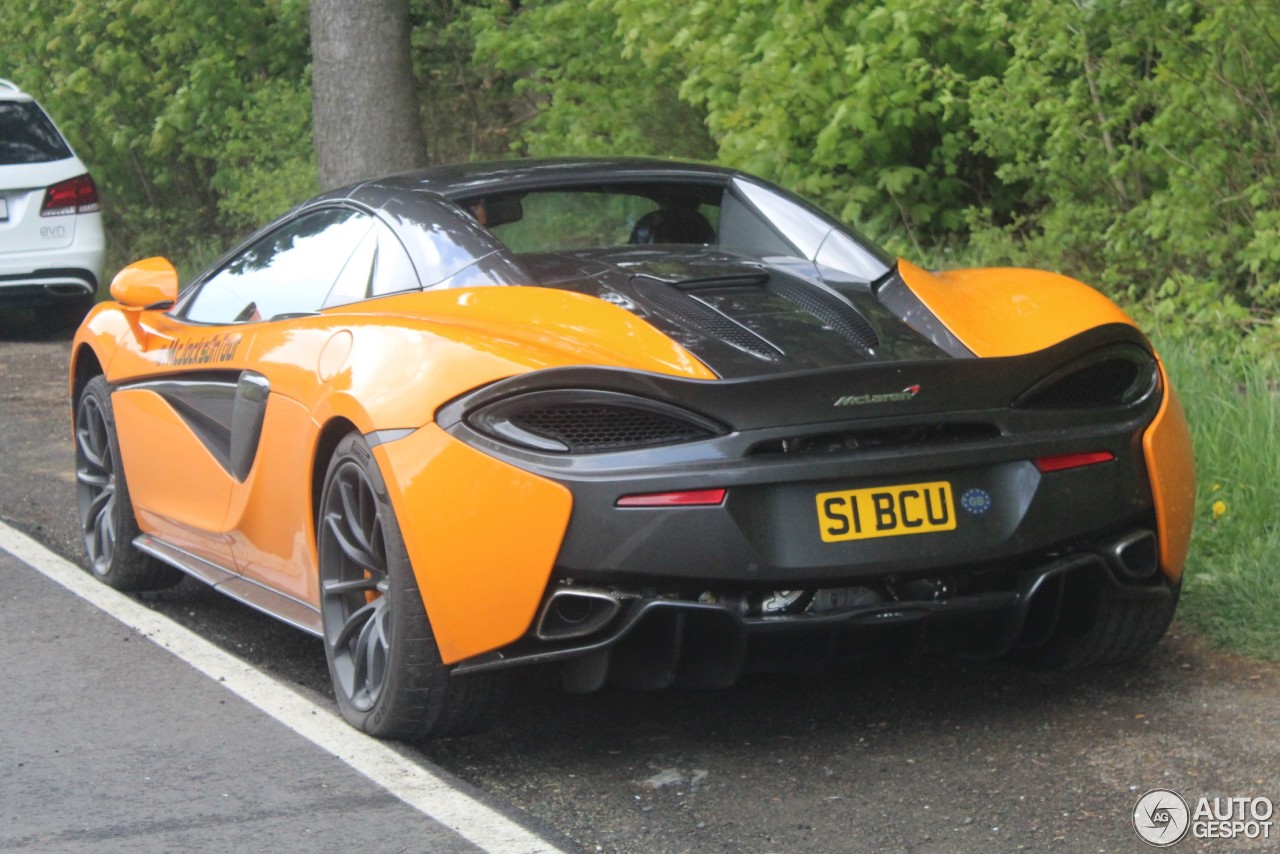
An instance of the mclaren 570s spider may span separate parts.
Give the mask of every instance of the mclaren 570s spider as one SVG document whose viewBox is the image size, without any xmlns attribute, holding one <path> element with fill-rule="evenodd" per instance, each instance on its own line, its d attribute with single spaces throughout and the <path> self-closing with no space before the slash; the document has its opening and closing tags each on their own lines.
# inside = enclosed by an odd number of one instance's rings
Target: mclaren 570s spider
<svg viewBox="0 0 1280 854">
<path fill-rule="evenodd" d="M 469 731 L 490 717 L 510 667 L 553 668 L 568 690 L 726 686 L 753 670 L 817 667 L 834 658 L 917 650 L 1016 658 L 1039 666 L 1073 668 L 1133 659 L 1155 646 L 1174 615 L 1189 537 L 1194 474 L 1186 421 L 1156 352 L 1127 316 L 1101 293 L 1061 275 L 1014 268 L 931 272 L 890 256 L 802 199 L 742 172 L 694 164 L 620 159 L 528 161 L 441 167 L 326 192 L 271 223 L 182 287 L 168 261 L 148 258 L 124 269 L 74 337 L 71 374 L 79 510 L 91 572 L 122 591 L 164 587 L 187 575 L 323 639 L 338 706 L 348 722 L 374 735 L 411 739 Z"/>
</svg>

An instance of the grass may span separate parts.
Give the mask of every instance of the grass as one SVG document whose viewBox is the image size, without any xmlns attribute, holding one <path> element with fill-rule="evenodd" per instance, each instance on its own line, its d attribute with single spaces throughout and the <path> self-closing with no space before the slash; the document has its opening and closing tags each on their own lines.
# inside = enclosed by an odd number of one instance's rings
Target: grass
<svg viewBox="0 0 1280 854">
<path fill-rule="evenodd" d="M 1197 512 L 1179 616 L 1214 645 L 1257 658 L 1280 659 L 1280 356 L 1244 352 L 1226 352 L 1186 339 L 1156 342 L 1182 400 L 1192 429 L 1198 472 Z"/>
</svg>

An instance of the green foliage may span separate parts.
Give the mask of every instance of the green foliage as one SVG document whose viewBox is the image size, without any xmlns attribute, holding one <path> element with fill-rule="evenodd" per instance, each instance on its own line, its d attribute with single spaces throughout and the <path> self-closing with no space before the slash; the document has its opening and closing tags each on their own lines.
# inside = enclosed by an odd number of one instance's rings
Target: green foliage
<svg viewBox="0 0 1280 854">
<path fill-rule="evenodd" d="M 510 126 L 502 129 L 510 138 L 510 151 L 524 155 L 655 155 L 710 159 L 715 152 L 699 111 L 680 100 L 677 91 L 682 81 L 681 68 L 672 65 L 646 64 L 625 54 L 617 30 L 619 21 L 610 4 L 601 0 L 548 0 L 520 3 L 516 12 L 505 0 L 494 0 L 471 9 L 466 26 L 474 39 L 476 63 L 494 70 L 511 88 L 514 98 Z"/>
<path fill-rule="evenodd" d="M 3 50 L 8 75 L 43 101 L 99 182 L 113 261 L 155 253 L 185 255 L 192 245 L 216 236 L 229 238 L 315 191 L 311 146 L 308 30 L 306 0 L 275 0 L 252 4 L 225 4 L 200 0 L 75 0 L 54 4 L 29 4 L 0 0 L 0 15 L 10 32 Z"/>
<path fill-rule="evenodd" d="M 986 4 L 961 0 L 783 0 L 701 0 L 679 14 L 640 0 L 614 0 L 628 46 L 650 65 L 682 69 L 681 96 L 706 110 L 708 127 L 717 141 L 720 161 L 763 175 L 815 199 L 846 219 L 868 222 L 876 231 L 893 230 L 917 244 L 942 240 L 963 229 L 965 208 L 975 202 L 1002 207 L 1007 190 L 991 180 L 995 165 L 975 153 L 965 97 L 971 80 L 1001 72 L 1006 58 L 986 35 L 992 15 Z"/>
<path fill-rule="evenodd" d="M 1033 0 L 701 0 L 675 9 L 640 0 L 542 0 L 520 4 L 491 0 L 468 19 L 479 66 L 500 71 L 526 105 L 505 129 L 520 153 L 687 153 L 690 140 L 704 149 L 704 134 L 678 130 L 701 122 L 713 142 L 715 160 L 770 177 L 885 238 L 892 248 L 926 258 L 961 254 L 975 261 L 1045 267 L 1075 275 L 1130 301 L 1163 302 L 1166 315 L 1216 305 L 1240 328 L 1280 308 L 1280 114 L 1280 7 L 1221 0 L 1085 3 Z M 671 95 L 677 92 L 687 111 L 677 114 Z"/>
<path fill-rule="evenodd" d="M 974 251 L 999 260 L 1053 267 L 1091 280 L 1116 294 L 1138 299 L 1170 298 L 1178 308 L 1217 301 L 1270 313 L 1280 306 L 1280 191 L 1276 173 L 1280 143 L 1280 6 L 1219 0 L 1159 3 L 1062 3 L 1055 0 L 1030 0 L 1006 34 L 1011 55 L 1004 74 L 979 81 L 971 92 L 971 110 L 980 150 L 999 162 L 998 178 L 1026 188 L 1018 205 L 1006 210 L 980 206 L 970 211 Z"/>
<path fill-rule="evenodd" d="M 510 156 L 510 129 L 517 120 L 518 102 L 510 90 L 510 81 L 502 70 L 486 63 L 472 62 L 476 42 L 469 24 L 469 10 L 484 3 L 477 0 L 409 0 L 415 75 L 426 128 L 429 163 L 447 163 Z"/>
</svg>

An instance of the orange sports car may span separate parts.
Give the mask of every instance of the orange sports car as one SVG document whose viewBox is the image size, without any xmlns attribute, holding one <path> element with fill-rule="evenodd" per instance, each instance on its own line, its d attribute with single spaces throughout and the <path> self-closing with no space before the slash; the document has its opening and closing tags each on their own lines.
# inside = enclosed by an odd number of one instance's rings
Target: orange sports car
<svg viewBox="0 0 1280 854">
<path fill-rule="evenodd" d="M 813 667 L 842 656 L 932 647 L 1069 668 L 1128 659 L 1148 651 L 1165 632 L 1176 606 L 1192 516 L 1193 466 L 1184 414 L 1151 345 L 1120 309 L 1094 290 L 1062 276 L 1013 268 L 932 273 L 890 256 L 819 210 L 771 184 L 732 170 L 662 160 L 535 160 L 445 167 L 368 182 L 319 196 L 274 221 L 181 289 L 171 264 L 153 257 L 124 269 L 74 338 L 71 377 L 80 517 L 92 573 L 123 591 L 169 586 L 186 574 L 323 639 L 339 709 L 352 724 L 374 735 L 413 738 L 468 731 L 489 717 L 509 667 L 554 666 L 568 690 L 728 685 L 752 669 Z"/>
</svg>

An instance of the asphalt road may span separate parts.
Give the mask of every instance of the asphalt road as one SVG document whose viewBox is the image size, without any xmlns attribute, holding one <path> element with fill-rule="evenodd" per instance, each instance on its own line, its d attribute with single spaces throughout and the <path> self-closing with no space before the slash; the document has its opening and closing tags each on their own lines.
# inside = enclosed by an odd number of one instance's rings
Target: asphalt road
<svg viewBox="0 0 1280 854">
<path fill-rule="evenodd" d="M 884 664 L 807 675 L 760 677 L 725 691 L 642 694 L 611 689 L 584 697 L 559 693 L 535 672 L 523 675 L 501 725 L 484 735 L 436 742 L 414 752 L 540 825 L 553 828 L 589 852 L 1148 851 L 1131 826 L 1135 801 L 1148 788 L 1172 788 L 1188 798 L 1265 796 L 1280 802 L 1280 668 L 1210 652 L 1177 625 L 1151 658 L 1137 665 L 1083 674 L 1038 674 L 1001 663 L 925 660 L 902 667 L 886 653 Z M 72 455 L 65 376 L 68 340 L 50 340 L 19 320 L 0 321 L 0 517 L 72 560 L 80 561 L 72 483 Z M 135 597 L 312 697 L 323 698 L 328 689 L 320 644 L 187 580 L 171 591 Z M 1271 842 L 1186 840 L 1176 850 L 1226 851 L 1273 848 Z M 20 702 L 28 684 L 6 678 L 6 703 Z"/>
<path fill-rule="evenodd" d="M 327 850 L 429 851 L 433 854 L 469 854 L 482 850 L 409 805 L 344 763 L 125 625 L 0 550 L 0 635 L 12 641 L 0 647 L 0 668 L 10 682 L 29 686 L 0 709 L 0 850 L 148 854 L 176 851 L 271 851 L 281 854 Z"/>
</svg>

